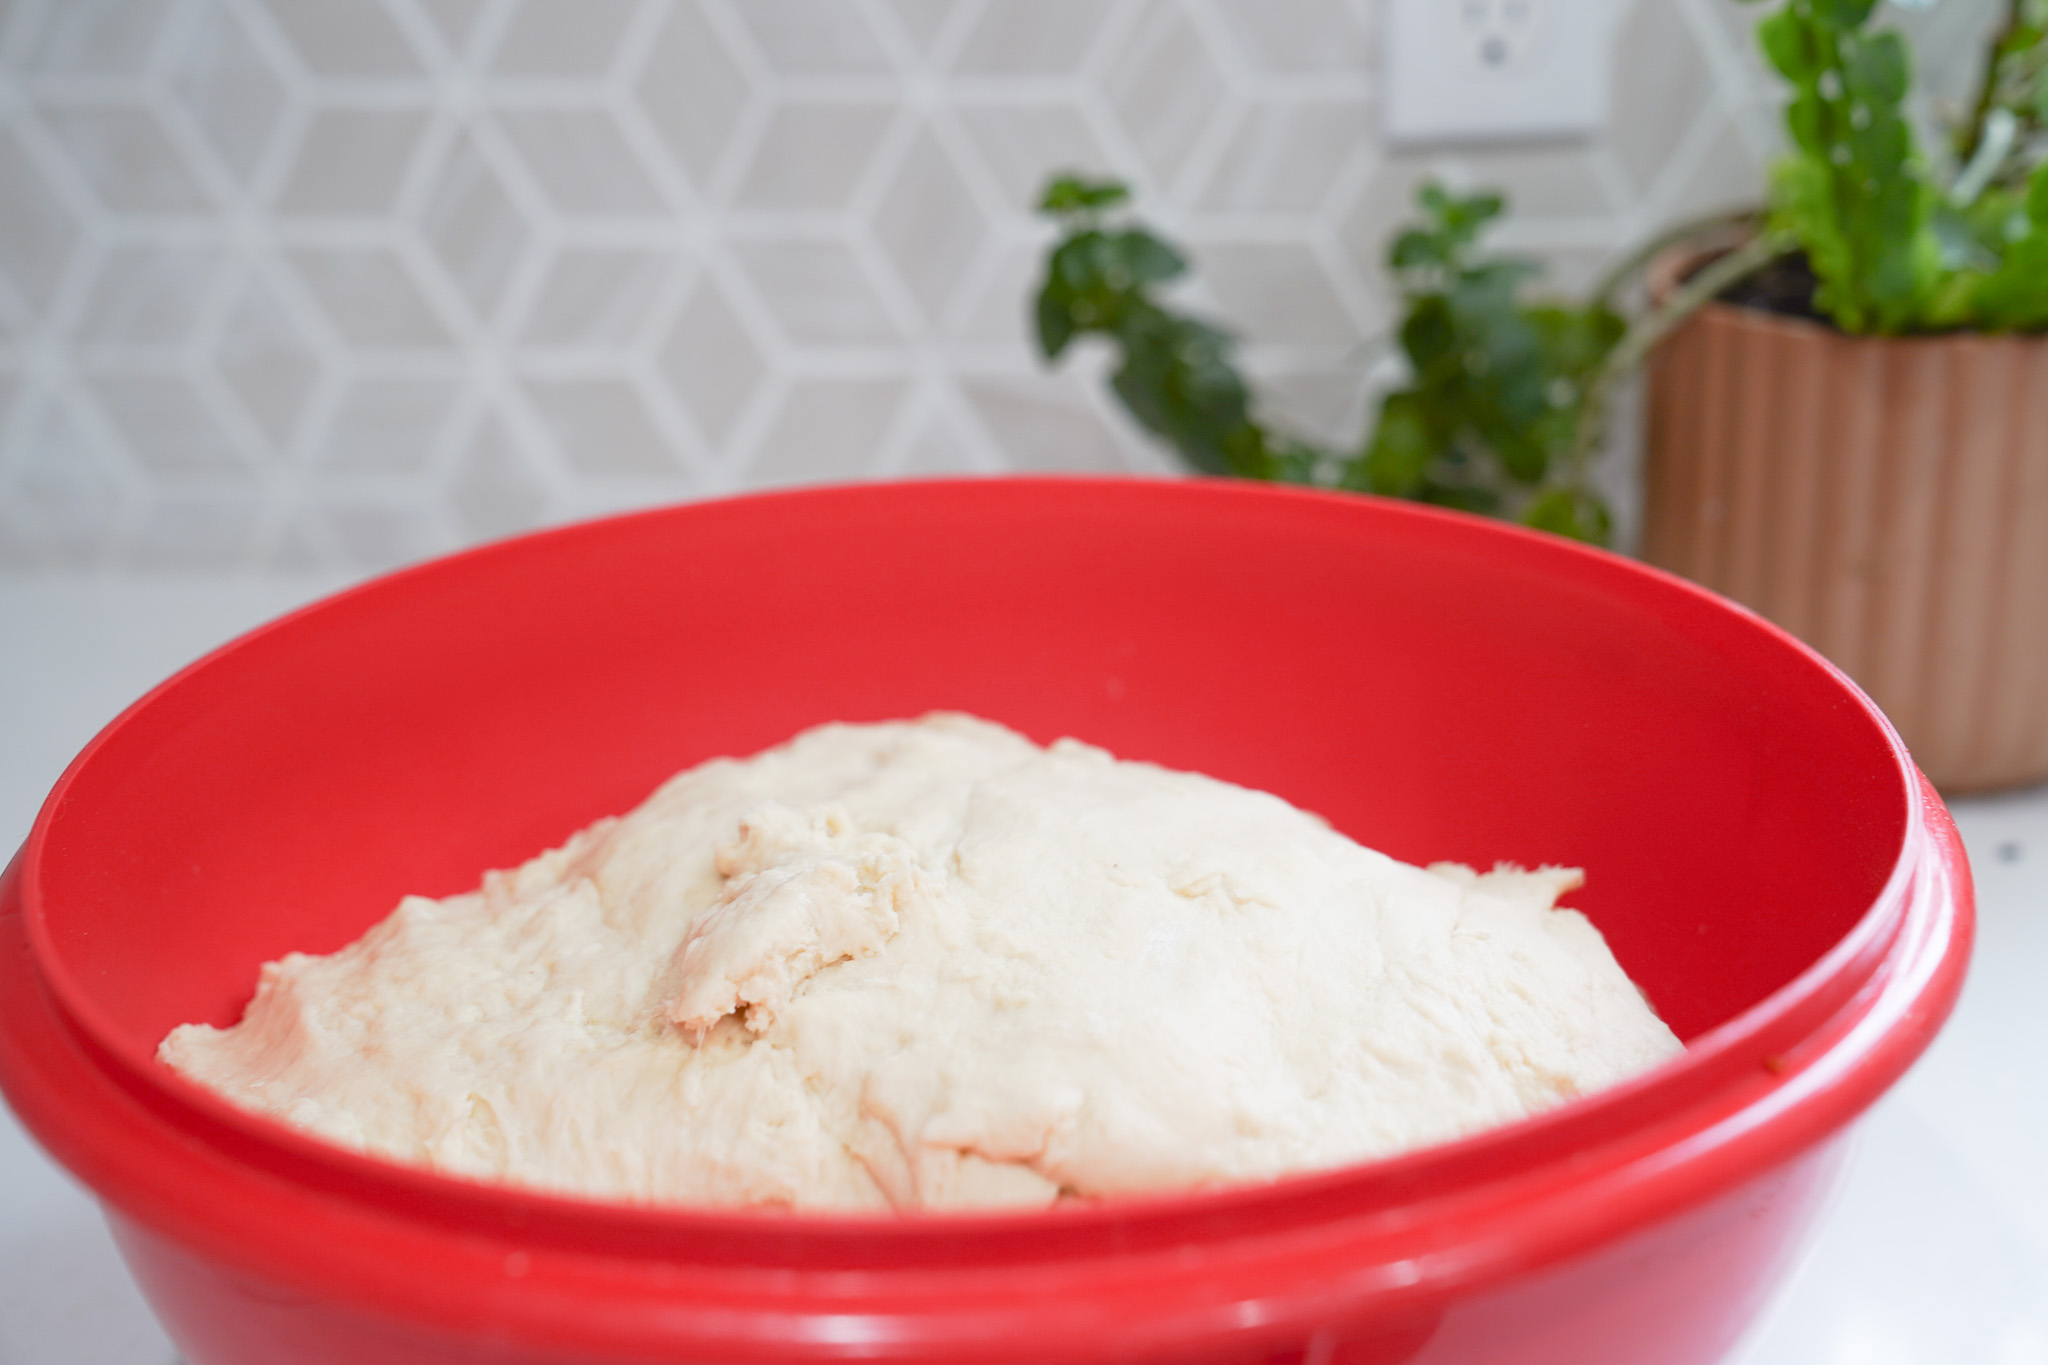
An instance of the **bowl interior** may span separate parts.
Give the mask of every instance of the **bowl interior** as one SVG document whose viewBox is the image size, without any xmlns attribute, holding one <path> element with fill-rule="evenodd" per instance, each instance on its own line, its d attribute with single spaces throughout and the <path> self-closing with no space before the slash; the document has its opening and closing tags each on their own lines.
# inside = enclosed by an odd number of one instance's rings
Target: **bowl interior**
<svg viewBox="0 0 2048 1365">
<path fill-rule="evenodd" d="M 369 584 L 242 639 L 154 692 L 94 742 L 44 809 L 23 868 L 30 928 L 59 997 L 99 1042 L 146 1071 L 158 1040 L 178 1022 L 235 1020 L 265 959 L 344 945 L 410 892 L 448 895 L 638 801 L 671 772 L 712 755 L 751 753 L 818 721 L 886 719 L 948 707 L 1277 792 L 1395 857 L 1583 865 L 1589 885 L 1574 897 L 1681 1037 L 1721 1023 L 1793 979 L 1855 925 L 1893 872 L 1907 824 L 1904 776 L 1882 721 L 1821 662 L 1741 610 L 1623 560 L 1492 524 L 1373 500 L 1219 484 L 1050 480 L 871 486 L 697 504 L 570 528 L 478 550 Z"/>
</svg>

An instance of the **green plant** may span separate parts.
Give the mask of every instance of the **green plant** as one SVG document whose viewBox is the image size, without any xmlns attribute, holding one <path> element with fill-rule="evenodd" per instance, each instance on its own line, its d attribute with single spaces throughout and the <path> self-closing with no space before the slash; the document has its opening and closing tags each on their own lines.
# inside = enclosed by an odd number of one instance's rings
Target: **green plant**
<svg viewBox="0 0 2048 1365">
<path fill-rule="evenodd" d="M 1154 298 L 1153 287 L 1185 274 L 1189 266 L 1180 252 L 1140 225 L 1111 225 L 1104 215 L 1128 203 L 1128 190 L 1119 183 L 1064 176 L 1053 179 L 1042 196 L 1041 211 L 1058 219 L 1067 231 L 1051 253 L 1036 305 L 1037 334 L 1046 359 L 1056 359 L 1077 335 L 1100 333 L 1117 342 L 1121 359 L 1110 383 L 1125 406 L 1144 427 L 1167 440 L 1197 471 L 1293 482 L 1313 482 L 1316 451 L 1278 439 L 1252 420 L 1250 391 L 1231 361 L 1232 338 L 1198 319 L 1168 311 Z"/>
<path fill-rule="evenodd" d="M 1994 39 L 1981 91 L 1970 119 L 1954 134 L 1960 169 L 1936 215 L 1935 227 L 1948 245 L 1951 264 L 1978 267 L 1981 277 L 1973 286 L 1976 325 L 1995 330 L 2033 330 L 2048 326 L 2048 0 L 2010 0 L 2005 24 Z M 1968 238 L 1959 244 L 1952 223 L 1960 216 Z"/>
<path fill-rule="evenodd" d="M 1658 238 L 1618 265 L 1582 305 L 1524 299 L 1535 264 L 1480 253 L 1481 233 L 1504 209 L 1498 194 L 1452 195 L 1433 185 L 1420 192 L 1421 222 L 1397 235 L 1387 256 L 1405 309 L 1397 337 L 1409 370 L 1406 383 L 1382 397 L 1373 426 L 1354 451 L 1332 452 L 1262 424 L 1226 332 L 1166 306 L 1156 290 L 1187 272 L 1185 257 L 1141 225 L 1117 218 L 1130 199 L 1124 185 L 1063 175 L 1048 184 L 1040 208 L 1062 227 L 1035 305 L 1040 347 L 1053 361 L 1083 334 L 1105 335 L 1120 351 L 1112 387 L 1132 414 L 1201 471 L 1376 492 L 1507 516 L 1572 537 L 1605 543 L 1612 519 L 1588 478 L 1614 388 L 1686 315 L 1753 271 L 1791 253 L 1803 253 L 1817 281 L 1813 304 L 1847 332 L 2048 329 L 2048 0 L 2010 0 L 1970 120 L 1953 135 L 1952 170 L 1942 171 L 1920 152 L 1905 108 L 1911 86 L 1910 58 L 1900 34 L 1870 27 L 1879 0 L 1788 0 L 1758 24 L 1761 47 L 1794 90 L 1785 115 L 1794 146 L 1773 173 L 1770 205 L 1743 245 L 1718 257 L 1625 325 L 1616 298 L 1654 253 L 1694 234 L 1697 223 Z"/>
<path fill-rule="evenodd" d="M 1911 86 L 1910 56 L 1899 33 L 1871 29 L 1878 0 L 1789 0 L 1758 25 L 1759 41 L 1770 62 L 1794 89 L 1785 116 L 1794 147 L 1773 172 L 1769 223 L 1804 252 L 1817 280 L 1814 304 L 1845 331 L 1882 334 L 1966 328 L 2001 330 L 2048 327 L 2048 167 L 2038 135 L 2048 112 L 2043 40 L 2048 0 L 2012 0 L 1971 121 L 1957 136 L 1961 167 L 1946 186 L 1919 147 L 1904 108 Z"/>
<path fill-rule="evenodd" d="M 1503 515 L 1581 539 L 1604 542 L 1611 532 L 1608 511 L 1589 483 L 1578 429 L 1588 418 L 1588 387 L 1625 327 L 1605 300 L 1580 308 L 1523 300 L 1523 285 L 1539 271 L 1531 261 L 1480 255 L 1478 238 L 1503 207 L 1499 195 L 1454 196 L 1433 185 L 1421 191 L 1422 222 L 1397 236 L 1388 257 L 1406 309 L 1398 339 L 1410 367 L 1410 382 L 1383 397 L 1373 428 L 1355 451 L 1333 453 L 1260 422 L 1247 385 L 1234 365 L 1230 335 L 1162 304 L 1156 288 L 1186 273 L 1185 257 L 1144 227 L 1111 217 L 1129 202 L 1125 186 L 1066 175 L 1048 184 L 1040 208 L 1062 226 L 1036 304 L 1038 339 L 1047 360 L 1057 360 L 1076 337 L 1092 333 L 1111 338 L 1120 353 L 1111 386 L 1134 417 L 1202 471 L 1370 491 Z"/>
<path fill-rule="evenodd" d="M 1956 165 L 1960 168 L 1953 193 L 1973 201 L 1979 188 L 2023 192 L 2030 170 L 2048 159 L 2048 0 L 2009 0 L 2004 22 L 1992 40 L 1983 81 L 1969 118 L 1953 130 L 1951 140 Z"/>
</svg>

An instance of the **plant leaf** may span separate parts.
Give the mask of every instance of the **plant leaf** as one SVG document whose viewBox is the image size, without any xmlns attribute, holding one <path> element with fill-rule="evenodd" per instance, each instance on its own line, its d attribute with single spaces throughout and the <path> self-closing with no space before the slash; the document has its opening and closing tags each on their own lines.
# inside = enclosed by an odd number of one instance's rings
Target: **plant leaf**
<svg viewBox="0 0 2048 1365">
<path fill-rule="evenodd" d="M 1038 207 L 1042 213 L 1061 216 L 1100 210 L 1128 202 L 1130 190 L 1122 183 L 1115 180 L 1094 181 L 1073 173 L 1066 173 L 1051 179 L 1042 192 Z"/>
<path fill-rule="evenodd" d="M 1185 258 L 1171 246 L 1144 229 L 1129 229 L 1109 239 L 1111 258 L 1127 272 L 1131 280 L 1139 284 L 1156 283 L 1181 276 L 1188 268 Z"/>
<path fill-rule="evenodd" d="M 1852 30 L 1859 28 L 1867 21 L 1875 7 L 1876 0 L 1809 0 L 1814 14 L 1821 21 L 1837 29 Z"/>
<path fill-rule="evenodd" d="M 1370 443 L 1348 481 L 1352 486 L 1377 493 L 1403 497 L 1412 496 L 1422 485 L 1427 469 L 1440 452 L 1441 443 L 1421 397 L 1410 389 L 1392 392 L 1383 399 Z"/>
<path fill-rule="evenodd" d="M 1896 107 L 1903 98 L 1910 84 L 1910 66 L 1903 40 L 1897 32 L 1884 32 L 1866 38 L 1845 54 L 1843 73 L 1845 86 L 1850 95 L 1875 106 Z"/>
<path fill-rule="evenodd" d="M 1078 331 L 1069 307 L 1070 296 L 1050 279 L 1037 296 L 1035 311 L 1037 337 L 1042 355 L 1048 360 L 1056 360 Z"/>
<path fill-rule="evenodd" d="M 1764 19 L 1758 26 L 1757 37 L 1767 58 L 1780 73 L 1796 84 L 1803 85 L 1816 79 L 1820 70 L 1820 57 L 1806 27 L 1789 6 Z"/>
<path fill-rule="evenodd" d="M 1605 544 L 1611 538 L 1611 520 L 1605 506 L 1579 490 L 1559 488 L 1548 491 L 1531 503 L 1521 516 L 1524 524 L 1591 544 Z"/>
</svg>

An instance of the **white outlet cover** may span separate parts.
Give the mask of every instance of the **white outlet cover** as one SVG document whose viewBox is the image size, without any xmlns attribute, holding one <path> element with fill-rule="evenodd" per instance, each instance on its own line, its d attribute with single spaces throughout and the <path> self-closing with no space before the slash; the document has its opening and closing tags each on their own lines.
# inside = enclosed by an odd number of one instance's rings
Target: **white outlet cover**
<svg viewBox="0 0 2048 1365">
<path fill-rule="evenodd" d="M 1387 138 L 1401 144 L 1498 141 L 1580 136 L 1599 128 L 1606 118 L 1615 10 L 1613 0 L 1383 0 L 1383 120 Z"/>
</svg>

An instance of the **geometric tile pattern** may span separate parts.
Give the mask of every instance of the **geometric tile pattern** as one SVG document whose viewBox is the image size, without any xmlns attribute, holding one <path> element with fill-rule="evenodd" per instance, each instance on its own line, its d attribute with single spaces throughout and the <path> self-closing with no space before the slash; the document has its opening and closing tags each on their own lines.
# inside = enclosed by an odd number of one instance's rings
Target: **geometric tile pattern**
<svg viewBox="0 0 2048 1365">
<path fill-rule="evenodd" d="M 1754 198 L 1775 135 L 1775 95 L 1750 52 L 1754 12 L 1723 0 L 1632 0 L 1619 29 L 1611 126 L 1584 142 L 1401 154 L 1376 137 L 1377 5 L 1359 0 L 0 0 L 0 568 L 377 568 L 556 519 L 791 481 L 1001 470 L 1172 470 L 1101 393 L 1099 354 L 1048 374 L 1028 344 L 1025 303 L 1049 231 L 1028 212 L 1031 195 L 1052 167 L 1115 171 L 1139 185 L 1146 212 L 1201 260 L 1194 302 L 1242 333 L 1273 417 L 1328 440 L 1356 437 L 1390 308 L 1378 258 L 1423 176 L 1506 187 L 1516 212 L 1501 242 L 1541 254 L 1570 285 L 1663 223 Z M 1967 54 L 1989 4 L 1919 18 L 1932 50 Z"/>
</svg>

